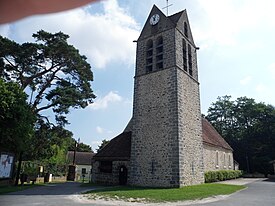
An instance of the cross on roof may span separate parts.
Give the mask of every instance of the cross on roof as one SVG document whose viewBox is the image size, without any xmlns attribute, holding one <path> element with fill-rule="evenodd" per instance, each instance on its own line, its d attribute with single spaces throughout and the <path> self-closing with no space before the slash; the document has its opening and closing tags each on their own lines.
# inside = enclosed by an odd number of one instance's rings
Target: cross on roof
<svg viewBox="0 0 275 206">
<path fill-rule="evenodd" d="M 168 8 L 174 4 L 170 4 L 169 6 L 169 0 L 166 0 L 166 7 L 161 8 L 164 9 L 166 9 L 167 17 L 168 15 Z"/>
</svg>

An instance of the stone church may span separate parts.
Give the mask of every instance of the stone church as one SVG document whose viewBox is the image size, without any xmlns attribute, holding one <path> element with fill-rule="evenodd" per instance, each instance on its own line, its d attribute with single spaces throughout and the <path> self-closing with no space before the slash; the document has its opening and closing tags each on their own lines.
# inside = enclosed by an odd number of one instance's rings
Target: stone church
<svg viewBox="0 0 275 206">
<path fill-rule="evenodd" d="M 99 183 L 112 184 L 125 184 L 138 186 L 161 187 L 178 187 L 203 183 L 205 171 L 233 169 L 233 150 L 211 125 L 208 121 L 201 116 L 197 60 L 197 52 L 198 48 L 194 43 L 186 11 L 184 10 L 168 17 L 154 5 L 137 41 L 136 62 L 134 85 L 133 115 L 129 123 L 123 132 L 115 138 L 92 158 L 92 180 Z"/>
</svg>

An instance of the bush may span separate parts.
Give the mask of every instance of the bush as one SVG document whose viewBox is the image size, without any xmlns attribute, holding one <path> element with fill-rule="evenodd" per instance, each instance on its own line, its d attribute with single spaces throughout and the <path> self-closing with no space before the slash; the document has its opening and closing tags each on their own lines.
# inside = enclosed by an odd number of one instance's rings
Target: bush
<svg viewBox="0 0 275 206">
<path fill-rule="evenodd" d="M 233 179 L 240 177 L 242 175 L 242 171 L 238 170 L 221 170 L 217 171 L 211 171 L 205 172 L 205 183 L 215 182 L 220 181 L 226 180 Z"/>
</svg>

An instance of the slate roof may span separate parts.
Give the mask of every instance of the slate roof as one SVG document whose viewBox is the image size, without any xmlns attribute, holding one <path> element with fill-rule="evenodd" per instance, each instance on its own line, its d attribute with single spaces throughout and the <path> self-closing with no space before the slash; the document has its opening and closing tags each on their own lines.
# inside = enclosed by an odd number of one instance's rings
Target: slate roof
<svg viewBox="0 0 275 206">
<path fill-rule="evenodd" d="M 232 150 L 233 152 L 233 150 L 230 146 L 221 136 L 213 126 L 204 118 L 202 118 L 202 131 L 203 143 L 205 143 L 214 146 L 220 147 L 225 149 Z"/>
<path fill-rule="evenodd" d="M 131 132 L 125 132 L 130 130 L 132 129 L 127 126 L 127 130 L 122 133 L 114 138 L 103 148 L 98 153 L 94 155 L 93 159 L 96 160 L 130 160 L 131 144 Z M 203 143 L 206 144 L 216 147 L 220 147 L 229 150 L 233 150 L 229 145 L 221 136 L 211 124 L 204 118 L 202 118 L 202 133 Z"/>
<path fill-rule="evenodd" d="M 78 165 L 91 165 L 91 161 L 92 157 L 96 154 L 95 153 L 91 152 L 76 152 L 75 160 L 75 164 Z M 69 164 L 72 164 L 73 163 L 74 151 L 68 151 L 67 156 Z"/>
<path fill-rule="evenodd" d="M 106 159 L 111 160 L 130 160 L 131 144 L 131 136 L 132 132 L 124 132 L 114 138 L 104 147 L 92 158 L 95 160 L 102 160 Z"/>
<path fill-rule="evenodd" d="M 184 12 L 186 11 L 184 10 L 185 11 L 181 11 L 170 16 L 167 17 L 174 23 L 177 24 L 178 21 L 183 13 Z"/>
</svg>

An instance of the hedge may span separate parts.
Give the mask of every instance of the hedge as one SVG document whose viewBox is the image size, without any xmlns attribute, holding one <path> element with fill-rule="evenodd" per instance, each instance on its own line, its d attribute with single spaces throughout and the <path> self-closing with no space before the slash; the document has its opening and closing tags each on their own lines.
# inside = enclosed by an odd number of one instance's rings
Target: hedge
<svg viewBox="0 0 275 206">
<path fill-rule="evenodd" d="M 240 177 L 242 175 L 242 171 L 238 170 L 221 170 L 217 171 L 211 171 L 205 172 L 205 183 L 207 183 L 221 181 L 232 179 L 234 179 Z"/>
</svg>

